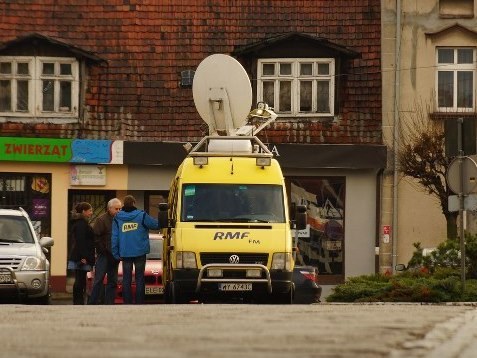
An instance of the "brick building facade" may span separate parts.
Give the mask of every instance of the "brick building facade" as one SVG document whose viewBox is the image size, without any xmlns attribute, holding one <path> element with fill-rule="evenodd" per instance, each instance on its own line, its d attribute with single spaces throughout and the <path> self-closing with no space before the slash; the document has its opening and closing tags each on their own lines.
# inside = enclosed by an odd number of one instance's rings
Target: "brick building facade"
<svg viewBox="0 0 477 358">
<path fill-rule="evenodd" d="M 58 168 L 44 167 L 44 172 L 53 174 L 52 181 L 65 181 L 58 196 L 52 194 L 51 215 L 65 215 L 72 203 L 64 203 L 64 194 L 84 190 L 109 190 L 107 197 L 132 191 L 142 198 L 144 205 L 150 204 L 147 191 L 155 195 L 167 191 L 167 183 L 179 161 L 171 151 L 179 150 L 183 143 L 198 141 L 208 130 L 195 109 L 191 86 L 194 72 L 201 60 L 214 53 L 230 54 L 241 63 L 250 77 L 254 103 L 267 99 L 278 114 L 278 119 L 259 134 L 262 141 L 274 148 L 290 186 L 302 188 L 316 198 L 309 203 L 322 213 L 331 205 L 335 214 L 315 214 L 316 218 L 340 227 L 340 234 L 332 240 L 324 230 L 319 230 L 309 238 L 320 243 L 319 253 L 309 248 L 308 262 L 317 265 L 330 284 L 342 281 L 345 276 L 375 272 L 374 256 L 379 206 L 379 179 L 386 162 L 386 150 L 382 143 L 381 82 L 381 9 L 379 0 L 255 1 L 245 0 L 213 1 L 139 1 L 133 0 L 77 1 L 27 1 L 19 0 L 0 4 L 0 132 L 2 137 L 124 141 L 123 160 L 108 163 L 115 173 L 123 173 L 125 179 L 120 182 L 109 182 L 100 189 L 96 186 L 76 187 Z M 60 243 L 53 256 L 54 277 L 64 277 L 66 243 Z M 0 157 L 3 173 L 28 171 L 29 160 L 22 166 L 10 158 Z M 65 235 L 67 226 L 52 222 L 51 230 L 58 238 Z M 340 249 L 326 249 L 324 241 L 341 241 Z M 344 254 L 348 251 L 358 251 L 358 258 Z M 64 170 L 69 171 L 72 161 L 65 160 Z"/>
</svg>

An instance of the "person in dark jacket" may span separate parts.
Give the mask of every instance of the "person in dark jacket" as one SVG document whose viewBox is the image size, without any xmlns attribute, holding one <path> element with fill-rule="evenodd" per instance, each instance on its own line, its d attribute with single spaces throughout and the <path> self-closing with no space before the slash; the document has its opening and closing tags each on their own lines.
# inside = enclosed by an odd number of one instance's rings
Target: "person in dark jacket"
<svg viewBox="0 0 477 358">
<path fill-rule="evenodd" d="M 94 235 L 93 230 L 89 223 L 89 221 L 93 213 L 92 206 L 86 202 L 81 202 L 75 206 L 75 210 L 73 211 L 70 223 L 70 232 L 72 245 L 68 265 L 68 269 L 75 271 L 75 281 L 73 287 L 73 304 L 80 305 L 84 304 L 84 296 L 86 288 L 86 280 L 87 272 L 92 270 L 95 262 L 94 245 Z"/>
<path fill-rule="evenodd" d="M 149 229 L 159 229 L 158 221 L 150 216 L 142 210 L 138 210 L 135 206 L 135 198 L 128 194 L 124 199 L 124 205 L 122 209 L 113 219 L 112 234 L 112 254 L 116 260 L 122 260 L 123 274 L 123 297 L 125 305 L 133 303 L 132 291 L 131 287 L 133 264 L 135 271 L 136 293 L 135 304 L 143 304 L 145 295 L 145 285 L 144 276 L 146 260 L 146 254 L 150 252 L 149 235 Z"/>
<path fill-rule="evenodd" d="M 96 220 L 93 226 L 95 237 L 96 260 L 94 280 L 92 289 L 88 304 L 99 304 L 101 294 L 103 287 L 103 280 L 107 274 L 107 282 L 104 293 L 103 304 L 114 304 L 114 300 L 116 295 L 116 291 L 118 274 L 118 266 L 119 262 L 113 256 L 111 250 L 111 242 L 112 224 L 114 216 L 121 210 L 122 204 L 118 198 L 112 198 L 107 205 L 107 211 L 98 218 Z"/>
</svg>

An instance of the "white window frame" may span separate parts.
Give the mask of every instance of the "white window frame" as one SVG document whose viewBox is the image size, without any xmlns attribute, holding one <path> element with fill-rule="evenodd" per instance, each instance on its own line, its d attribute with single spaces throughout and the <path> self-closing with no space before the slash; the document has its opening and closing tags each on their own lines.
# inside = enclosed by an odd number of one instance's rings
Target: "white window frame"
<svg viewBox="0 0 477 358">
<path fill-rule="evenodd" d="M 457 51 L 460 49 L 469 49 L 469 47 L 449 47 L 440 47 L 436 48 L 436 67 L 435 86 L 436 90 L 435 93 L 436 99 L 435 97 L 436 108 L 438 112 L 475 112 L 475 103 L 476 99 L 475 95 L 476 85 L 476 48 L 471 48 L 473 51 L 473 59 L 472 63 L 464 64 L 457 64 Z M 472 78 L 473 82 L 472 91 L 472 107 L 457 107 L 458 96 L 457 75 L 459 71 L 472 72 Z M 439 107 L 439 85 L 438 80 L 440 71 L 445 72 L 453 72 L 453 103 L 452 107 Z M 445 50 L 443 49 L 453 50 L 454 54 L 454 64 L 439 64 L 439 50 Z"/>
<path fill-rule="evenodd" d="M 6 75 L 0 74 L 0 80 L 11 79 L 12 97 L 11 111 L 0 111 L 0 117 L 37 118 L 78 118 L 79 98 L 79 63 L 75 58 L 63 57 L 45 57 L 23 56 L 0 56 L 0 62 L 11 62 L 15 69 L 18 62 L 29 64 L 29 75 Z M 42 107 L 43 103 L 42 86 L 43 79 L 50 79 L 55 82 L 54 101 L 54 111 L 44 111 Z M 17 111 L 17 80 L 22 80 L 28 78 L 28 111 Z M 60 81 L 67 81 L 71 82 L 71 111 L 60 110 L 59 104 L 60 100 Z M 44 62 L 54 63 L 55 74 L 46 76 L 42 75 L 42 66 Z M 71 75 L 60 75 L 59 70 L 61 64 L 71 64 Z"/>
<path fill-rule="evenodd" d="M 274 109 L 280 117 L 328 117 L 334 115 L 335 89 L 335 58 L 264 58 L 258 60 L 257 69 L 257 102 L 263 101 L 263 81 L 274 81 Z M 300 80 L 312 80 L 312 110 L 309 112 L 300 112 Z M 329 81 L 329 112 L 317 112 L 318 103 L 316 93 L 318 80 Z M 279 106 L 279 81 L 291 81 L 291 112 L 286 112 L 280 111 Z M 291 63 L 291 74 L 286 76 L 276 73 L 273 75 L 262 75 L 263 64 L 275 64 L 275 71 L 278 72 L 279 64 Z M 313 71 L 312 75 L 300 76 L 300 64 L 305 64 L 313 63 Z M 318 64 L 329 64 L 329 73 L 326 75 L 318 75 Z"/>
</svg>

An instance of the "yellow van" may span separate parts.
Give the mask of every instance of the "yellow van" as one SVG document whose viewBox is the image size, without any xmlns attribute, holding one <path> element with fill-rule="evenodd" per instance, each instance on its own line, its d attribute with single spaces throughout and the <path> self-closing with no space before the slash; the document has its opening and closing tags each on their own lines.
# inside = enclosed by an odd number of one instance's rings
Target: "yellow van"
<svg viewBox="0 0 477 358">
<path fill-rule="evenodd" d="M 294 290 L 292 280 L 294 263 L 291 229 L 295 222 L 298 230 L 306 226 L 305 208 L 300 208 L 295 220 L 290 219 L 285 185 L 281 168 L 268 149 L 258 138 L 251 136 L 208 136 L 196 145 L 181 164 L 171 185 L 168 203 L 160 205 L 159 219 L 164 230 L 163 278 L 165 286 L 165 301 L 171 303 L 184 303 L 196 300 L 202 302 L 238 300 L 246 302 L 265 302 L 292 303 Z"/>
</svg>

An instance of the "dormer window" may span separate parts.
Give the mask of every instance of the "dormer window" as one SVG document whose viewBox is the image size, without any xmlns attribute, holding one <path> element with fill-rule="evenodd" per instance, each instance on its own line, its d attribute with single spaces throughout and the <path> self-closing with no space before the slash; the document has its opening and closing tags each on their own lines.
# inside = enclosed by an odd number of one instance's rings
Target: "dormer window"
<svg viewBox="0 0 477 358">
<path fill-rule="evenodd" d="M 78 117 L 79 89 L 79 67 L 78 62 L 75 58 L 61 57 L 0 56 L 0 116 L 19 117 Z"/>
<path fill-rule="evenodd" d="M 258 70 L 257 93 L 258 101 L 266 102 L 277 113 L 281 116 L 334 116 L 334 86 L 335 60 L 331 58 L 282 58 L 278 59 L 258 59 Z"/>
<path fill-rule="evenodd" d="M 0 45 L 0 121 L 27 122 L 76 123 L 80 116 L 80 104 L 84 105 L 85 99 L 81 96 L 86 92 L 89 67 L 105 62 L 105 60 L 86 50 L 41 34 L 34 33 L 18 37 Z"/>
</svg>

